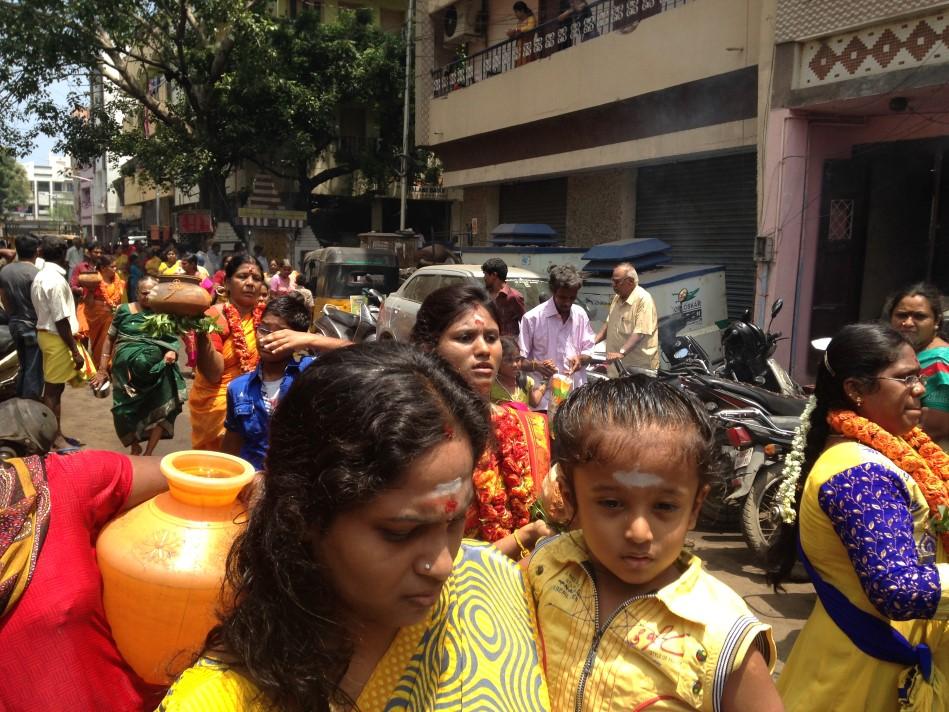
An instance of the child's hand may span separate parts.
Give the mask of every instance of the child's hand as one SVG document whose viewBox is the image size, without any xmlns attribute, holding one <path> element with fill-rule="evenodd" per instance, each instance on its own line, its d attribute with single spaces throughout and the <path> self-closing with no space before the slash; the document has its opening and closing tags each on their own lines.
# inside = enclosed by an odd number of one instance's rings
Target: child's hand
<svg viewBox="0 0 949 712">
<path fill-rule="evenodd" d="M 573 511 L 571 506 L 564 495 L 559 466 L 555 464 L 551 469 L 548 475 L 544 480 L 541 487 L 540 500 L 549 520 L 558 525 L 568 525 L 573 517 Z"/>
<path fill-rule="evenodd" d="M 555 532 L 542 520 L 536 520 L 526 525 L 518 530 L 519 537 L 529 549 L 533 549 L 538 541 L 545 537 L 552 536 Z"/>
</svg>

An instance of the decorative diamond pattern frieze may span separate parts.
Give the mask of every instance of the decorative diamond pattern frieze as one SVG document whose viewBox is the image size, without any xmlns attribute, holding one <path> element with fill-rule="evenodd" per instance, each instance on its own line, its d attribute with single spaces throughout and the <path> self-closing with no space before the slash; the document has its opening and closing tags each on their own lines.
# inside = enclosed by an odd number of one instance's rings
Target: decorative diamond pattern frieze
<svg viewBox="0 0 949 712">
<path fill-rule="evenodd" d="M 949 62 L 949 13 L 944 12 L 930 16 L 897 22 L 836 35 L 803 43 L 795 88 L 799 89 L 915 67 Z"/>
<path fill-rule="evenodd" d="M 949 3 L 932 0 L 778 0 L 775 21 L 776 43 L 781 43 L 834 34 L 869 24 L 885 24 L 910 15 L 932 13 L 946 8 Z"/>
</svg>

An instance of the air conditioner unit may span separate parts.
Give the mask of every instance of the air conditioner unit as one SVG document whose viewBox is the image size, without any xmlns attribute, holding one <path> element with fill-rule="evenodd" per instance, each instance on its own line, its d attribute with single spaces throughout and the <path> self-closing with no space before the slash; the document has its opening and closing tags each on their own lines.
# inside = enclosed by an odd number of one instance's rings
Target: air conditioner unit
<svg viewBox="0 0 949 712">
<path fill-rule="evenodd" d="M 443 14 L 443 28 L 444 44 L 449 45 L 455 45 L 467 42 L 480 36 L 477 30 L 477 19 L 478 11 L 471 0 L 462 0 L 448 7 Z"/>
</svg>

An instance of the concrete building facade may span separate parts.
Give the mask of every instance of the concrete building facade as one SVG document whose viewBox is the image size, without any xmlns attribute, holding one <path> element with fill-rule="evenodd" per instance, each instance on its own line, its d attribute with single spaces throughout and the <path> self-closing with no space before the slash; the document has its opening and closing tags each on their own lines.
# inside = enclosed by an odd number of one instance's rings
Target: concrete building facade
<svg viewBox="0 0 949 712">
<path fill-rule="evenodd" d="M 470 232 L 473 243 L 484 243 L 498 222 L 542 222 L 556 228 L 568 246 L 586 246 L 631 237 L 658 237 L 670 243 L 675 261 L 726 265 L 730 313 L 734 315 L 753 304 L 758 91 L 760 54 L 770 55 L 771 45 L 762 46 L 762 0 L 642 0 L 620 3 L 609 0 L 589 3 L 583 12 L 562 15 L 563 7 L 547 0 L 527 1 L 539 23 L 533 32 L 509 39 L 506 32 L 516 24 L 509 0 L 489 0 L 484 11 L 471 14 L 474 5 L 430 0 L 421 3 L 417 18 L 421 40 L 416 81 L 416 141 L 436 152 L 444 166 L 443 185 L 464 189 L 464 202 L 453 219 L 455 229 Z"/>
</svg>

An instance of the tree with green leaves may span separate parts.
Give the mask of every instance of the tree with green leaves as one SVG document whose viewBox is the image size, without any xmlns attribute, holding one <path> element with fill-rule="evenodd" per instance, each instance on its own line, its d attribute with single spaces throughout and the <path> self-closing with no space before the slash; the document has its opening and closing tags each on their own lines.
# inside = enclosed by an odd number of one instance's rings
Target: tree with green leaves
<svg viewBox="0 0 949 712">
<path fill-rule="evenodd" d="M 4 149 L 0 149 L 0 219 L 5 219 L 18 209 L 32 204 L 32 190 L 26 172 L 22 166 L 18 164 L 11 151 Z"/>
<path fill-rule="evenodd" d="M 298 181 L 298 207 L 308 206 L 311 191 L 322 182 L 359 171 L 367 185 L 382 187 L 398 162 L 404 40 L 372 25 L 366 11 L 342 12 L 338 22 L 322 23 L 317 12 L 301 11 L 296 18 L 274 16 L 270 0 L 4 0 L 0 0 L 0 139 L 22 150 L 34 137 L 9 122 L 29 116 L 39 119 L 32 130 L 64 137 L 57 148 L 84 162 L 106 153 L 128 157 L 127 170 L 151 183 L 182 188 L 200 187 L 202 203 L 219 218 L 234 222 L 235 212 L 224 187 L 228 175 L 239 166 L 257 166 Z M 88 115 L 75 110 L 90 103 L 83 91 L 71 94 L 68 106 L 57 106 L 46 89 L 54 80 L 99 75 L 103 90 Z M 369 141 L 341 141 L 340 111 L 348 107 L 364 107 L 379 128 Z M 170 91 L 155 91 L 162 84 Z"/>
</svg>

